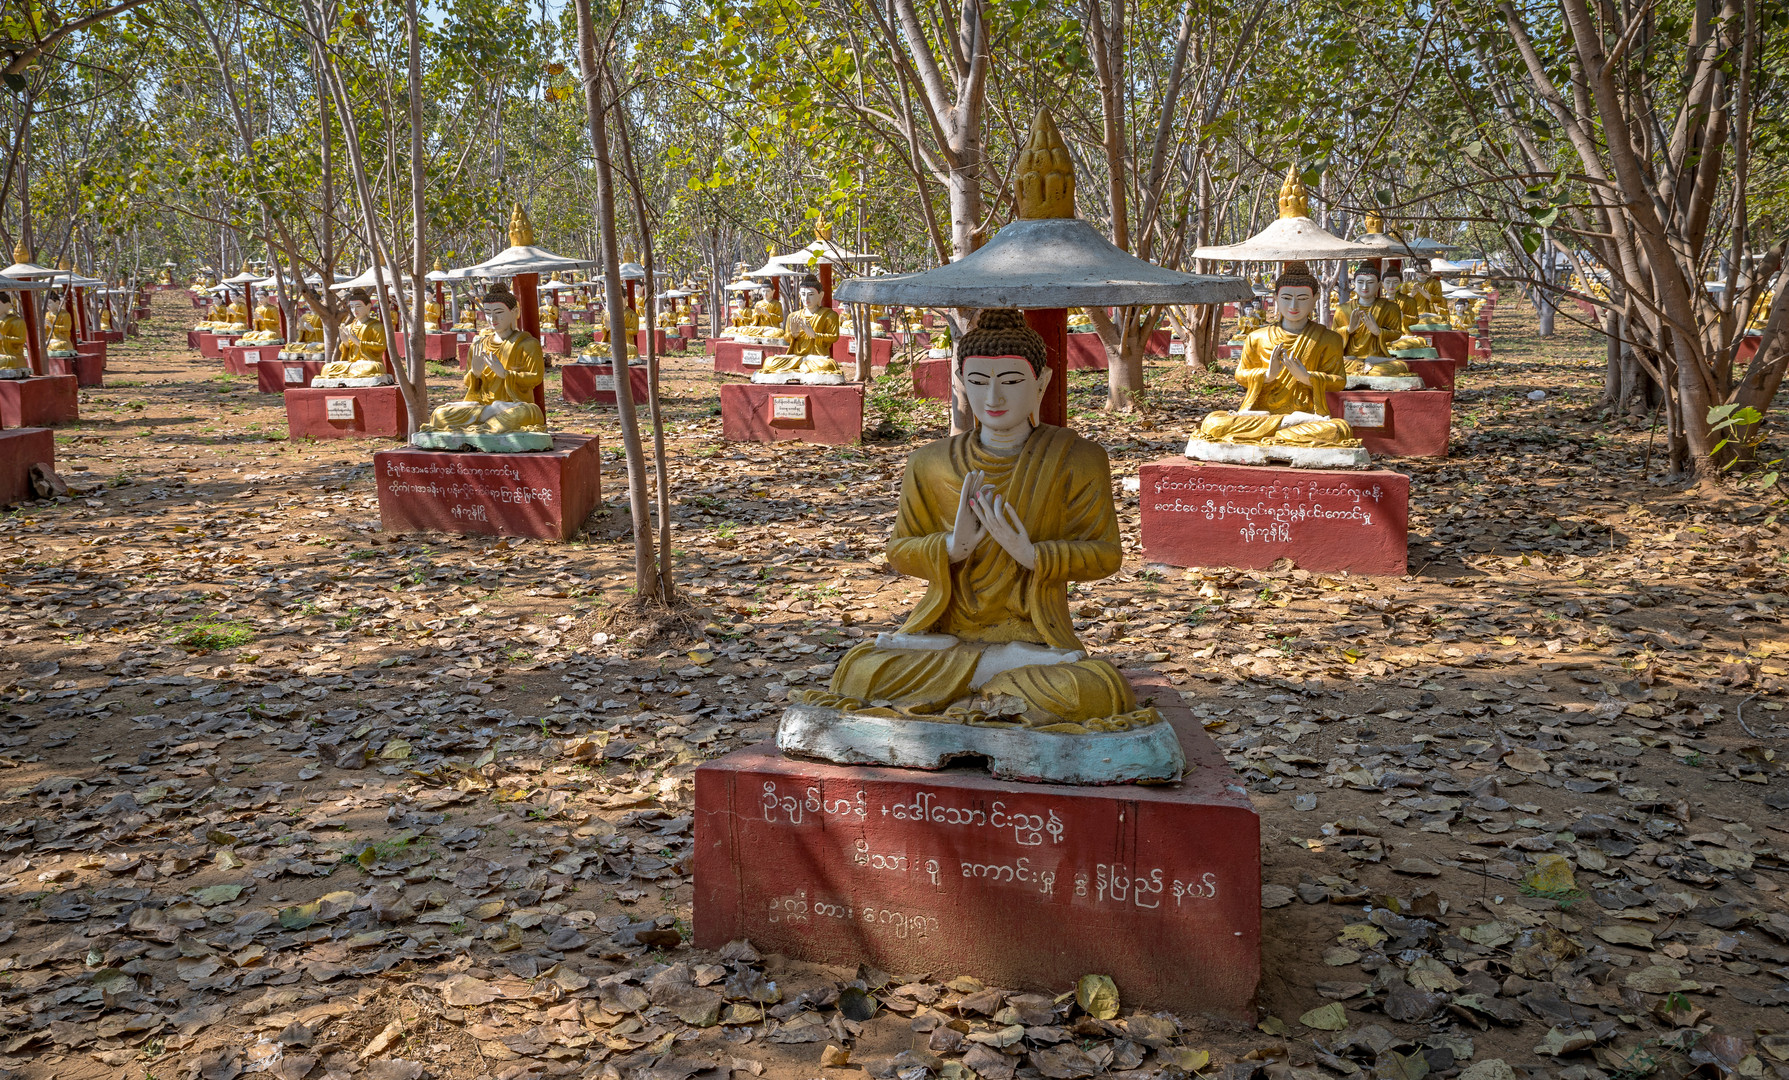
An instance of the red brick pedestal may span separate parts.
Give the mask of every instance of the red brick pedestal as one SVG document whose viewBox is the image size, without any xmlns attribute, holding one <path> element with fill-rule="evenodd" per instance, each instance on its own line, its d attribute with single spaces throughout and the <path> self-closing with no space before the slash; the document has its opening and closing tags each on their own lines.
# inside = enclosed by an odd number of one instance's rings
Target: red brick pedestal
<svg viewBox="0 0 1789 1080">
<path fill-rule="evenodd" d="M 543 331 L 540 340 L 543 352 L 563 356 L 569 354 L 569 335 L 563 331 Z"/>
<path fill-rule="evenodd" d="M 100 373 L 105 370 L 108 354 L 108 346 L 106 342 L 94 340 L 75 344 L 78 353 L 96 358 Z"/>
<path fill-rule="evenodd" d="M 390 533 L 437 531 L 473 535 L 525 536 L 564 541 L 575 535 L 600 499 L 600 456 L 596 436 L 556 435 L 553 450 L 533 453 L 437 452 L 408 448 L 380 451 L 374 455 L 376 482 L 383 531 Z"/>
<path fill-rule="evenodd" d="M 0 380 L 0 428 L 50 427 L 78 420 L 78 383 L 76 375 L 64 374 Z"/>
<path fill-rule="evenodd" d="M 761 369 L 763 358 L 783 354 L 788 350 L 783 346 L 749 345 L 730 340 L 712 339 L 709 345 L 714 361 L 714 372 L 750 375 Z"/>
<path fill-rule="evenodd" d="M 1097 333 L 1071 333 L 1067 335 L 1067 347 L 1066 352 L 1069 370 L 1107 370 L 1110 364 L 1103 344 Z"/>
<path fill-rule="evenodd" d="M 258 368 L 262 361 L 274 363 L 282 347 L 276 344 L 264 344 L 256 346 L 229 345 L 221 350 L 226 372 L 230 374 L 248 378 L 258 378 Z"/>
<path fill-rule="evenodd" d="M 30 468 L 36 464 L 54 465 L 54 435 L 48 428 L 20 428 L 0 431 L 0 505 L 15 505 L 34 496 L 30 481 Z"/>
<path fill-rule="evenodd" d="M 194 330 L 189 329 L 186 333 L 187 347 L 194 350 L 200 350 L 202 346 L 202 331 Z"/>
<path fill-rule="evenodd" d="M 198 347 L 201 355 L 207 358 L 221 358 L 223 348 L 234 343 L 240 335 L 235 333 L 225 334 L 218 334 L 208 331 L 200 331 L 199 336 Z"/>
<path fill-rule="evenodd" d="M 912 366 L 912 375 L 916 397 L 931 400 L 950 400 L 953 362 L 947 358 L 918 360 Z"/>
<path fill-rule="evenodd" d="M 286 388 L 284 395 L 290 439 L 407 438 L 407 409 L 400 389 L 395 386 L 348 388 L 301 387 Z"/>
<path fill-rule="evenodd" d="M 1437 358 L 1435 359 L 1407 359 L 1403 361 L 1409 368 L 1412 373 L 1422 378 L 1427 390 L 1451 390 L 1455 387 L 1457 369 L 1462 365 L 1450 358 Z"/>
<path fill-rule="evenodd" d="M 1453 396 L 1452 390 L 1373 391 L 1367 390 L 1346 390 L 1327 394 L 1329 413 L 1348 421 L 1356 436 L 1374 456 L 1447 457 Z"/>
<path fill-rule="evenodd" d="M 725 440 L 766 442 L 796 441 L 832 445 L 847 445 L 862 442 L 864 391 L 863 384 L 820 386 L 726 383 L 720 386 L 723 433 Z"/>
<path fill-rule="evenodd" d="M 561 366 L 563 397 L 568 404 L 590 403 L 617 404 L 616 388 L 612 365 L 579 364 L 575 363 Z M 628 369 L 632 398 L 636 405 L 644 406 L 649 393 L 649 376 L 645 365 L 629 365 Z"/>
<path fill-rule="evenodd" d="M 282 393 L 290 387 L 309 387 L 312 381 L 318 377 L 325 363 L 323 359 L 307 360 L 277 360 L 277 348 L 269 347 L 266 361 L 255 365 L 258 390 L 262 393 Z"/>
<path fill-rule="evenodd" d="M 1165 683 L 1138 680 L 1138 699 L 1155 703 L 1175 726 L 1189 763 L 1188 779 L 1174 785 L 1086 787 L 1001 781 L 967 767 L 938 772 L 811 763 L 786 759 L 767 741 L 698 767 L 696 774 L 694 940 L 710 950 L 737 939 L 802 960 L 851 968 L 862 962 L 892 971 L 958 971 L 1001 986 L 1062 993 L 1088 972 L 1110 973 L 1128 1006 L 1254 1021 L 1253 1001 L 1260 975 L 1260 823 L 1239 781 L 1215 746 Z"/>
<path fill-rule="evenodd" d="M 655 355 L 663 355 L 667 350 L 667 333 L 662 329 L 655 328 L 651 331 Z M 646 353 L 648 345 L 647 330 L 642 328 L 636 335 L 636 349 L 642 356 Z"/>
<path fill-rule="evenodd" d="M 858 340 L 854 337 L 840 337 L 834 344 L 831 351 L 832 358 L 847 372 L 853 371 L 857 360 Z M 887 337 L 871 337 L 870 352 L 872 369 L 884 368 L 891 362 L 893 350 L 893 341 Z"/>
<path fill-rule="evenodd" d="M 448 361 L 456 358 L 455 347 L 457 340 L 456 334 L 445 332 L 437 332 L 425 334 L 425 360 Z"/>
<path fill-rule="evenodd" d="M 79 388 L 103 387 L 104 357 L 90 353 L 81 352 L 71 357 L 52 358 L 47 361 L 56 367 L 51 374 L 71 375 L 75 377 Z"/>
<path fill-rule="evenodd" d="M 1278 558 L 1290 558 L 1299 567 L 1313 572 L 1347 571 L 1360 574 L 1402 575 L 1407 572 L 1409 476 L 1392 471 L 1336 471 L 1207 463 L 1172 457 L 1143 465 L 1140 470 L 1140 526 L 1145 559 L 1170 565 L 1253 569 L 1270 567 Z"/>
<path fill-rule="evenodd" d="M 125 331 L 116 329 L 114 330 L 103 330 L 96 332 L 99 339 L 108 343 L 115 343 L 120 344 L 124 342 L 126 338 Z"/>
<path fill-rule="evenodd" d="M 1471 335 L 1463 331 L 1443 331 L 1425 332 L 1420 335 L 1427 337 L 1440 354 L 1441 358 L 1455 361 L 1462 366 L 1469 364 L 1471 357 Z"/>
</svg>

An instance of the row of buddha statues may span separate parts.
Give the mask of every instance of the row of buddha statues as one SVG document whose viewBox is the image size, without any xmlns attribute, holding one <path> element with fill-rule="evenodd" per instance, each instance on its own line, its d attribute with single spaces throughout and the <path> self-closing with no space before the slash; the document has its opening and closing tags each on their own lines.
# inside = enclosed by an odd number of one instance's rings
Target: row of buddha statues
<svg viewBox="0 0 1789 1080">
<path fill-rule="evenodd" d="M 752 377 L 754 382 L 824 384 L 841 384 L 847 377 L 832 356 L 832 348 L 841 336 L 842 324 L 838 312 L 823 302 L 823 288 L 818 278 L 811 274 L 804 276 L 796 289 L 801 306 L 785 316 L 773 286 L 764 285 L 751 309 L 738 311 L 722 337 L 740 341 L 783 346 L 782 353 L 763 356 L 761 366 Z"/>
</svg>

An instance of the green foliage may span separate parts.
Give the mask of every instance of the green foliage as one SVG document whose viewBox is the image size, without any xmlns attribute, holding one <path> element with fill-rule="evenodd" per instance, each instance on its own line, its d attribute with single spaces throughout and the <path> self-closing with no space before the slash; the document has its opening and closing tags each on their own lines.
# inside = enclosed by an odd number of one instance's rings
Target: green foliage
<svg viewBox="0 0 1789 1080">
<path fill-rule="evenodd" d="M 209 617 L 195 617 L 180 625 L 170 639 L 172 643 L 192 653 L 201 655 L 240 647 L 248 643 L 254 636 L 252 628 L 246 624 Z"/>
</svg>

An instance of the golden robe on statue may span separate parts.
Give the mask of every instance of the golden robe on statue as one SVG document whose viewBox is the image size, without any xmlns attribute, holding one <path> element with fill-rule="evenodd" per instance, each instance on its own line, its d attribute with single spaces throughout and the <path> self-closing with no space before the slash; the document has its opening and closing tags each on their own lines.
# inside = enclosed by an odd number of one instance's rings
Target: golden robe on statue
<svg viewBox="0 0 1789 1080">
<path fill-rule="evenodd" d="M 384 324 L 370 313 L 366 320 L 351 320 L 338 336 L 337 359 L 324 365 L 319 376 L 328 379 L 354 379 L 377 378 L 387 374 L 386 357 L 388 343 Z"/>
<path fill-rule="evenodd" d="M 1251 332 L 1245 341 L 1235 376 L 1246 392 L 1239 412 L 1213 412 L 1203 419 L 1199 438 L 1213 442 L 1244 443 L 1308 446 L 1359 446 L 1346 422 L 1328 416 L 1327 392 L 1343 390 L 1346 383 L 1341 336 L 1313 321 L 1295 335 L 1276 323 Z M 1290 370 L 1283 366 L 1272 381 L 1267 378 L 1272 352 L 1281 346 L 1310 373 L 1310 386 L 1299 382 Z"/>
<path fill-rule="evenodd" d="M 997 456 L 972 431 L 934 442 L 911 455 L 904 476 L 897 523 L 886 552 L 892 569 L 927 580 L 927 592 L 898 633 L 859 644 L 842 657 L 827 692 L 807 692 L 807 704 L 934 721 L 1017 724 L 1051 730 L 1113 731 L 1160 722 L 1159 712 L 1139 708 L 1127 680 L 1107 661 L 1087 658 L 1074 632 L 1067 600 L 1067 582 L 1105 578 L 1119 569 L 1122 555 L 1106 454 L 1101 447 L 1060 427 L 1042 424 L 1014 456 Z M 991 537 L 985 537 L 969 556 L 953 565 L 948 552 L 964 475 L 975 469 L 1016 509 L 1036 550 L 1035 569 L 1026 569 Z"/>
<path fill-rule="evenodd" d="M 465 396 L 461 401 L 446 403 L 436 408 L 422 431 L 494 434 L 519 431 L 545 432 L 544 415 L 534 396 L 544 377 L 544 357 L 538 338 L 517 329 L 508 340 L 499 340 L 493 332 L 485 331 L 472 344 L 473 354 L 494 355 L 507 374 L 500 376 L 486 365 L 475 363 L 464 378 Z"/>
<path fill-rule="evenodd" d="M 1387 375 L 1403 375 L 1409 372 L 1408 365 L 1391 358 L 1391 350 L 1404 335 L 1405 315 L 1398 302 L 1380 296 L 1365 308 L 1379 328 L 1378 334 L 1369 331 L 1362 316 L 1362 306 L 1357 301 L 1341 305 L 1336 309 L 1332 328 L 1343 337 L 1346 371 L 1356 374 Z M 1379 358 L 1376 362 L 1368 363 L 1368 358 Z"/>
<path fill-rule="evenodd" d="M 840 318 L 832 308 L 823 308 L 813 314 L 801 308 L 789 315 L 785 328 L 788 349 L 786 353 L 765 357 L 760 372 L 765 374 L 788 373 L 843 373 L 829 352 L 840 335 Z"/>
</svg>

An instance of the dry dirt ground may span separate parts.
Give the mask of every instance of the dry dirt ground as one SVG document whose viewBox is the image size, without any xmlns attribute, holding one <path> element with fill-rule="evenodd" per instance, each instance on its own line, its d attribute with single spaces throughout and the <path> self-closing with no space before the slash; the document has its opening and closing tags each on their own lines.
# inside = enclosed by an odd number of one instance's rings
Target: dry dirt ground
<svg viewBox="0 0 1789 1080">
<path fill-rule="evenodd" d="M 1520 304 L 1498 310 L 1494 359 L 1463 374 L 1451 459 L 1392 462 L 1412 474 L 1412 575 L 1402 579 L 1149 568 L 1136 558 L 1136 496 L 1119 491 L 1130 557 L 1120 575 L 1075 591 L 1077 627 L 1098 651 L 1171 678 L 1245 779 L 1263 821 L 1265 943 L 1257 1028 L 1140 1012 L 1128 1001 L 1090 1016 L 1064 986 L 988 988 L 954 971 L 889 973 L 803 966 L 738 945 L 716 955 L 689 948 L 691 784 L 698 762 L 767 737 L 790 686 L 816 683 L 856 636 L 897 626 L 919 586 L 889 573 L 881 554 L 905 455 L 943 430 L 939 406 L 912 402 L 896 378 L 873 393 L 872 439 L 858 448 L 745 447 L 720 440 L 716 381 L 700 357 L 669 359 L 666 382 L 680 590 L 699 610 L 688 635 L 644 641 L 597 631 L 632 594 L 620 460 L 606 450 L 607 503 L 570 545 L 381 534 L 366 444 L 288 443 L 281 405 L 184 349 L 191 309 L 167 293 L 142 337 L 114 350 L 105 388 L 81 393 L 81 422 L 57 433 L 58 467 L 75 490 L 0 517 L 0 694 L 0 1075 L 22 1077 L 527 1077 L 848 1079 L 1153 1077 L 1602 1078 L 1789 1075 L 1789 867 L 1784 546 L 1779 502 L 1740 492 L 1714 502 L 1642 473 L 1648 426 L 1593 417 L 1602 347 L 1578 327 L 1542 343 Z M 1236 399 L 1228 380 L 1162 364 L 1151 370 L 1151 420 L 1103 416 L 1097 376 L 1076 375 L 1073 422 L 1109 447 L 1120 480 L 1179 446 L 1199 414 Z M 612 410 L 566 407 L 550 377 L 552 422 L 617 442 Z"/>
</svg>

